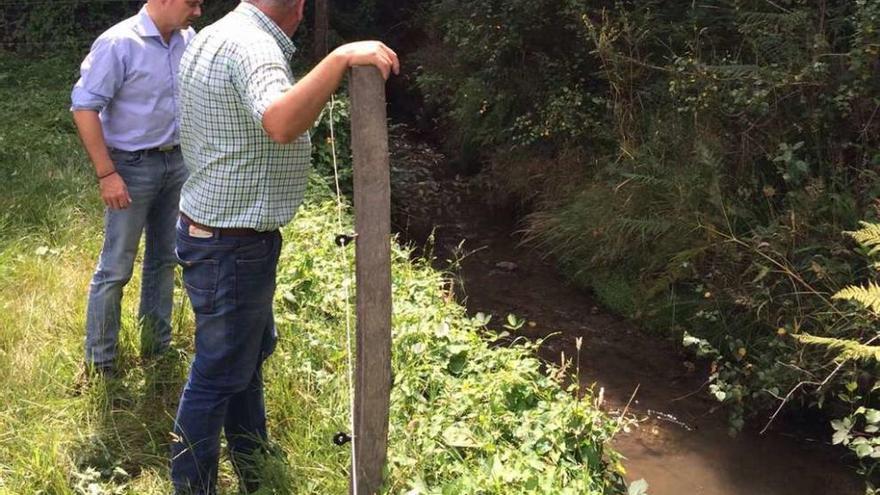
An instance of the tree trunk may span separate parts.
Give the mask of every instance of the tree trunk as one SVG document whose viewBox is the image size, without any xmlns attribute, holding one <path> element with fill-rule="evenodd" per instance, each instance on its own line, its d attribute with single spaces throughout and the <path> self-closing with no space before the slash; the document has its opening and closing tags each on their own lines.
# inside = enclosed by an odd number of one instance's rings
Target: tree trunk
<svg viewBox="0 0 880 495">
<path fill-rule="evenodd" d="M 328 38 L 329 28 L 329 11 L 328 0 L 315 0 L 315 15 L 313 56 L 316 62 L 324 58 L 329 52 Z"/>
</svg>

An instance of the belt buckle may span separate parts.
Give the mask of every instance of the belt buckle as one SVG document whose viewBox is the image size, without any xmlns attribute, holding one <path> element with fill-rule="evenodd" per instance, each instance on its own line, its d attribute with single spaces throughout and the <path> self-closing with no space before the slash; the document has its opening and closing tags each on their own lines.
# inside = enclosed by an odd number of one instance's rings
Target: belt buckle
<svg viewBox="0 0 880 495">
<path fill-rule="evenodd" d="M 156 150 L 160 152 L 169 152 L 175 149 L 175 145 L 168 145 L 166 146 L 157 147 Z"/>
</svg>

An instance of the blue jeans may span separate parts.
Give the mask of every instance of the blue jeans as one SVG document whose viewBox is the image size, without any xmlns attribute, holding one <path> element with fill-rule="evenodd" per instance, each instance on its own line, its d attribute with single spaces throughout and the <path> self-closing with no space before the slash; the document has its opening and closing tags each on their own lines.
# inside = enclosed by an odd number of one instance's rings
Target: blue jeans
<svg viewBox="0 0 880 495">
<path fill-rule="evenodd" d="M 111 149 L 111 157 L 118 173 L 125 182 L 132 200 L 129 208 L 117 210 L 105 208 L 105 238 L 99 261 L 91 282 L 86 317 L 85 359 L 87 363 L 103 367 L 111 367 L 116 356 L 123 288 L 131 278 L 141 235 L 145 232 L 145 246 L 139 314 L 142 354 L 151 355 L 160 352 L 169 346 L 171 338 L 171 316 L 175 266 L 174 245 L 175 225 L 181 188 L 188 175 L 179 147 L 170 152 L 146 151 L 130 152 Z"/>
<path fill-rule="evenodd" d="M 183 279 L 196 317 L 195 354 L 188 380 L 182 393 L 174 429 L 176 437 L 171 448 L 171 477 L 177 494 L 214 494 L 219 458 L 221 429 L 225 431 L 230 457 L 242 483 L 249 492 L 256 483 L 254 468 L 250 461 L 264 446 L 267 437 L 261 365 L 274 349 L 276 338 L 273 310 L 276 270 L 281 247 L 281 237 L 278 231 L 231 237 L 215 233 L 208 238 L 190 236 L 187 222 L 182 218 L 177 225 L 177 255 L 183 267 Z"/>
</svg>

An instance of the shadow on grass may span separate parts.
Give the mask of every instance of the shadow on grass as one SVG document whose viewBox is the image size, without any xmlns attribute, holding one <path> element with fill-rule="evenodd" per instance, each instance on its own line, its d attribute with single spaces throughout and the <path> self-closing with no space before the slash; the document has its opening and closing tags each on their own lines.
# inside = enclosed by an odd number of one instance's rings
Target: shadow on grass
<svg viewBox="0 0 880 495">
<path fill-rule="evenodd" d="M 185 380 L 188 361 L 183 353 L 169 352 L 140 366 L 133 362 L 119 363 L 120 374 L 114 378 L 98 379 L 91 383 L 85 393 L 93 419 L 94 427 L 72 449 L 76 472 L 85 474 L 89 482 L 108 483 L 118 486 L 127 484 L 148 468 L 161 472 L 167 472 L 171 430 L 181 390 Z"/>
<path fill-rule="evenodd" d="M 82 437 L 72 449 L 77 480 L 72 480 L 85 488 L 92 483 L 109 485 L 117 489 L 123 489 L 146 471 L 162 473 L 165 480 L 170 479 L 168 474 L 171 434 L 181 391 L 186 381 L 190 360 L 184 352 L 172 351 L 138 365 L 134 362 L 120 363 L 121 374 L 116 378 L 99 379 L 92 383 L 84 393 L 90 404 L 89 410 L 95 415 L 91 434 Z M 256 467 L 256 482 L 261 488 L 250 493 L 290 494 L 293 482 L 286 454 L 280 447 L 271 443 L 247 462 Z M 226 478 L 221 477 L 220 486 L 233 486 L 235 475 Z"/>
</svg>

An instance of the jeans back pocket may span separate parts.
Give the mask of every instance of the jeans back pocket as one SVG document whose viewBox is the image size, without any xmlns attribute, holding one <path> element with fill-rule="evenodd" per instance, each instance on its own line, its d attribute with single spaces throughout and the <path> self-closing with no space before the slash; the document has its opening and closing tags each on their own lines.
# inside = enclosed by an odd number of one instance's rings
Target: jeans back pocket
<svg viewBox="0 0 880 495">
<path fill-rule="evenodd" d="M 275 289 L 276 268 L 278 259 L 279 241 L 273 237 L 267 236 L 255 242 L 239 247 L 236 251 L 235 273 L 236 281 L 236 299 L 238 306 L 246 308 L 271 308 Z"/>
</svg>

